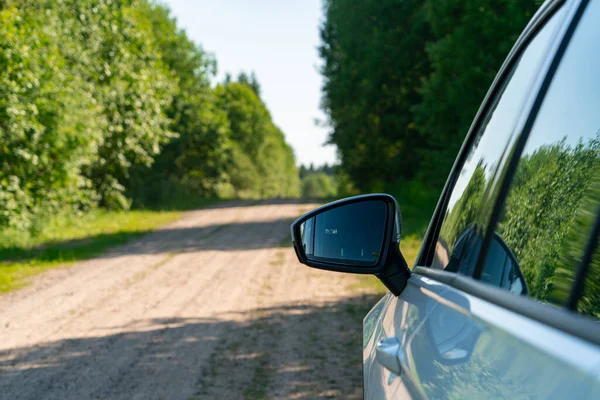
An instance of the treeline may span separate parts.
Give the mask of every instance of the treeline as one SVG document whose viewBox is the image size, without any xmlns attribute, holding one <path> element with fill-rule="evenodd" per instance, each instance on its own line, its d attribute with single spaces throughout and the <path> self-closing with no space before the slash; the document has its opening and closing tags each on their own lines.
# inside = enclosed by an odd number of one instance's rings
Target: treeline
<svg viewBox="0 0 600 400">
<path fill-rule="evenodd" d="M 301 183 L 301 197 L 307 199 L 330 199 L 338 196 L 338 183 L 335 175 L 338 168 L 338 166 L 331 166 L 326 163 L 324 165 L 316 167 L 312 164 L 307 167 L 303 165 L 300 166 L 299 171 L 299 176 Z"/>
<path fill-rule="evenodd" d="M 500 66 L 518 36 L 541 2 L 537 0 L 509 0 L 487 1 L 462 0 L 426 1 L 404 0 L 325 0 L 320 51 L 323 62 L 322 73 L 325 79 L 322 104 L 332 130 L 329 141 L 338 147 L 343 170 L 360 191 L 407 191 L 418 195 L 430 190 L 432 202 L 436 200 L 477 110 Z"/>
<path fill-rule="evenodd" d="M 114 209 L 128 209 L 131 205 L 156 206 L 180 196 L 192 197 L 233 196 L 254 198 L 297 195 L 299 187 L 293 152 L 276 126 L 260 96 L 260 88 L 254 76 L 241 75 L 237 81 L 229 80 L 212 88 L 211 81 L 216 72 L 216 61 L 188 38 L 170 15 L 168 9 L 149 0 L 0 0 L 0 226 L 27 228 L 48 214 L 89 209 L 98 206 Z"/>
</svg>

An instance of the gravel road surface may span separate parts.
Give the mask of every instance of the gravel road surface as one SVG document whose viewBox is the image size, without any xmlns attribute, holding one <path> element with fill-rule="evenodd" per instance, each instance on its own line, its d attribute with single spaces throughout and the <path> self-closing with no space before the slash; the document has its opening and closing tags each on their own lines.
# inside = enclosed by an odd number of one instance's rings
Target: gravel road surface
<svg viewBox="0 0 600 400">
<path fill-rule="evenodd" d="M 361 398 L 362 316 L 381 297 L 362 287 L 358 277 L 315 270 L 299 265 L 289 243 L 289 223 L 314 205 L 286 201 L 271 201 L 259 203 L 234 202 L 188 213 L 180 220 L 99 257 L 76 265 L 47 272 L 19 291 L 0 297 L 0 399 L 256 399 Z"/>
</svg>

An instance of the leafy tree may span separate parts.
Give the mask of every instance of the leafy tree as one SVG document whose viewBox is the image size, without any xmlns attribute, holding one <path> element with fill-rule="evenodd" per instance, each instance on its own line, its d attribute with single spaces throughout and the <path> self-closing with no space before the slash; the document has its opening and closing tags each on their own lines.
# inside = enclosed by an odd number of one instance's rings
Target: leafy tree
<svg viewBox="0 0 600 400">
<path fill-rule="evenodd" d="M 557 271 L 561 271 L 562 287 L 566 284 L 565 279 L 572 281 L 572 274 L 577 265 L 576 259 L 581 255 L 587 233 L 582 230 L 582 222 L 577 221 L 596 211 L 588 204 L 595 201 L 596 192 L 593 185 L 595 173 L 598 169 L 598 157 L 600 153 L 600 142 L 596 139 L 585 144 L 581 143 L 574 146 L 568 146 L 563 142 L 542 147 L 522 160 L 515 177 L 513 185 L 505 207 L 505 215 L 497 230 L 517 257 L 529 286 L 530 294 L 534 297 L 543 300 L 553 299 L 563 303 L 565 291 L 556 290 Z M 583 200 L 589 196 L 591 200 Z"/>
<path fill-rule="evenodd" d="M 204 196 L 218 195 L 227 184 L 238 193 L 253 197 L 298 195 L 299 185 L 293 151 L 285 142 L 283 133 L 276 127 L 259 95 L 260 87 L 254 73 L 241 78 L 246 83 L 231 83 L 222 88 L 212 88 L 210 82 L 216 71 L 216 62 L 180 30 L 166 8 L 149 0 L 0 0 L 0 226 L 33 230 L 48 214 L 80 212 L 98 206 L 114 209 L 128 209 L 133 196 L 139 205 L 160 205 L 176 192 Z"/>
<path fill-rule="evenodd" d="M 248 76 L 245 72 L 241 72 L 238 77 L 238 78 L 237 82 L 246 85 L 250 87 L 256 95 L 256 96 L 260 98 L 261 94 L 261 92 L 260 85 L 254 72 L 253 72 Z"/>
<path fill-rule="evenodd" d="M 283 134 L 272 122 L 270 114 L 265 105 L 248 84 L 233 82 L 226 85 L 218 85 L 215 90 L 218 107 L 226 112 L 231 128 L 231 138 L 233 142 L 233 151 L 232 166 L 229 175 L 230 188 L 228 192 L 243 197 L 278 197 L 297 196 L 299 189 L 298 173 L 295 164 L 295 159 L 291 147 L 285 142 Z"/>
<path fill-rule="evenodd" d="M 101 20 L 101 27 L 105 27 L 98 50 L 95 56 L 100 70 L 94 75 L 95 97 L 104 106 L 103 112 L 107 123 L 104 140 L 98 150 L 98 157 L 88 173 L 96 189 L 102 196 L 102 205 L 108 208 L 127 209 L 130 202 L 124 195 L 124 185 L 129 177 L 129 171 L 133 165 L 151 166 L 155 156 L 159 154 L 162 145 L 175 136 L 169 129 L 170 121 L 166 114 L 166 110 L 170 105 L 175 88 L 161 59 L 161 54 L 156 44 L 151 25 L 136 1 L 116 3 L 107 1 L 107 11 Z"/>
<path fill-rule="evenodd" d="M 426 190 L 439 193 L 447 177 L 458 150 L 474 116 L 499 67 L 523 28 L 541 2 L 537 0 L 502 0 L 495 2 L 448 0 L 422 2 L 409 0 L 326 0 L 324 6 L 324 22 L 321 28 L 320 54 L 323 61 L 322 73 L 324 80 L 322 105 L 331 128 L 330 142 L 337 145 L 343 169 L 361 191 L 384 190 L 415 182 Z"/>
<path fill-rule="evenodd" d="M 216 97 L 210 85 L 210 78 L 215 75 L 216 65 L 214 58 L 206 53 L 189 39 L 183 30 L 179 29 L 168 8 L 154 4 L 145 4 L 142 10 L 151 23 L 154 37 L 162 55 L 162 62 L 168 69 L 168 74 L 176 84 L 177 89 L 166 112 L 171 121 L 170 129 L 178 135 L 166 143 L 150 168 L 138 168 L 129 185 L 131 194 L 138 203 L 159 204 L 169 200 L 164 197 L 173 196 L 173 190 L 183 190 L 196 195 L 209 196 L 216 195 L 219 185 L 225 181 L 231 153 L 229 123 L 226 113 L 216 105 Z M 178 185 L 179 189 L 171 188 Z"/>
<path fill-rule="evenodd" d="M 425 46 L 431 35 L 422 2 L 411 0 L 360 1 L 342 0 L 326 0 L 324 7 L 325 21 L 321 28 L 321 39 L 320 54 L 324 62 L 321 72 L 324 78 L 322 106 L 329 119 L 331 129 L 330 142 L 337 145 L 343 168 L 361 191 L 381 190 L 388 182 L 413 179 L 418 169 L 417 149 L 419 141 L 411 109 L 422 100 L 419 91 L 422 79 L 430 72 Z"/>
<path fill-rule="evenodd" d="M 69 68 L 73 53 L 86 55 L 78 42 L 69 39 L 69 24 L 63 23 L 58 7 L 51 2 L 39 1 L 5 1 L 0 7 L 0 225 L 26 228 L 31 225 L 33 216 L 40 213 L 54 212 L 59 209 L 86 207 L 96 201 L 92 182 L 83 176 L 81 171 L 94 163 L 95 151 L 104 143 L 103 132 L 102 105 L 98 104 L 93 95 L 93 87 L 82 70 Z"/>
<path fill-rule="evenodd" d="M 302 187 L 301 194 L 303 198 L 310 199 L 321 199 L 334 197 L 338 194 L 333 181 L 331 177 L 324 173 L 320 172 L 321 173 L 313 173 L 306 176 L 302 181 Z"/>
<path fill-rule="evenodd" d="M 458 237 L 472 224 L 478 219 L 478 215 L 482 207 L 483 193 L 486 187 L 486 166 L 480 163 L 476 168 L 464 191 L 450 211 L 447 216 L 441 231 L 440 235 L 449 247 L 448 250 L 450 254 Z"/>
<path fill-rule="evenodd" d="M 502 0 L 490 2 L 456 0 L 430 1 L 425 2 L 426 18 L 434 37 L 425 45 L 432 72 L 424 79 L 420 89 L 423 98 L 415 108 L 415 122 L 422 143 L 418 151 L 422 157 L 422 178 L 441 188 L 479 106 L 503 61 L 521 32 L 541 2 L 536 0 Z"/>
</svg>

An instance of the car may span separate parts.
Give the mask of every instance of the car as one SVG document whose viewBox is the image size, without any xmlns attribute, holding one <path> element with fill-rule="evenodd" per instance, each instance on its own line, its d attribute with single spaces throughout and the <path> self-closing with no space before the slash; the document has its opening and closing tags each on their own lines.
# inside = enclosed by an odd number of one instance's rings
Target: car
<svg viewBox="0 0 600 400">
<path fill-rule="evenodd" d="M 300 262 L 314 268 L 347 273 L 373 274 L 390 290 L 367 314 L 363 323 L 363 391 L 366 399 L 423 398 L 600 399 L 600 221 L 600 19 L 600 1 L 555 0 L 544 2 L 517 40 L 487 94 L 464 141 L 433 214 L 414 265 L 410 268 L 401 253 L 402 218 L 397 199 L 387 194 L 369 194 L 335 201 L 305 214 L 291 225 L 293 245 Z"/>
</svg>

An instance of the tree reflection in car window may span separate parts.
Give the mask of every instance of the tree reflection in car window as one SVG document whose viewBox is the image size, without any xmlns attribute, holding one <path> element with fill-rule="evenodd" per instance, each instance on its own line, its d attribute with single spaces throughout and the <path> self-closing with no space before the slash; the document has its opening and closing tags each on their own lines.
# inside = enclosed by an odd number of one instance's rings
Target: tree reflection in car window
<svg viewBox="0 0 600 400">
<path fill-rule="evenodd" d="M 561 61 L 537 116 L 512 182 L 496 232 L 503 238 L 516 257 L 527 282 L 530 296 L 541 301 L 564 305 L 569 295 L 576 270 L 580 262 L 600 201 L 600 114 L 598 110 L 600 103 L 600 34 L 596 24 L 600 17 L 600 2 L 591 2 L 588 7 Z M 598 317 L 600 306 L 598 288 L 600 281 L 597 264 L 600 260 L 594 258 L 584 298 L 578 306 L 582 313 Z M 493 273 L 495 258 L 490 255 L 482 270 L 484 275 Z"/>
<path fill-rule="evenodd" d="M 498 181 L 498 174 L 505 162 L 515 141 L 514 125 L 521 114 L 523 105 L 531 90 L 547 48 L 555 35 L 556 29 L 564 14 L 564 10 L 558 10 L 530 42 L 506 78 L 504 86 L 484 117 L 466 161 L 462 168 L 447 205 L 435 250 L 432 267 L 445 269 L 450 266 L 452 271 L 472 276 L 478 247 L 462 248 L 471 245 L 468 236 L 463 236 L 469 225 L 473 230 L 470 234 L 481 235 L 481 231 L 489 222 L 489 210 L 484 210 L 485 206 L 494 203 L 494 189 Z M 460 250 L 461 256 L 458 261 L 454 249 L 461 234 L 464 240 Z"/>
</svg>

